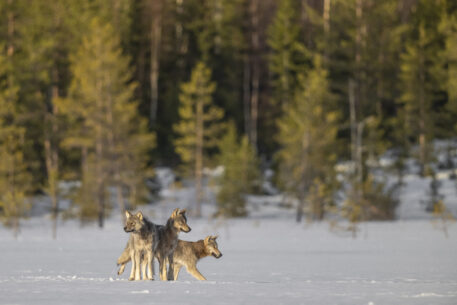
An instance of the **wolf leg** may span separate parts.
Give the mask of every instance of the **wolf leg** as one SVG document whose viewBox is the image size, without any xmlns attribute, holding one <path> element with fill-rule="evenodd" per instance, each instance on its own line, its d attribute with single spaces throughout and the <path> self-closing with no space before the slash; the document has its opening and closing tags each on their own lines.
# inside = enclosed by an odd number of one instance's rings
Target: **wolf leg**
<svg viewBox="0 0 457 305">
<path fill-rule="evenodd" d="M 174 263 L 173 266 L 173 280 L 176 281 L 178 277 L 178 275 L 182 266 L 183 265 L 177 264 L 179 263 Z"/>
<path fill-rule="evenodd" d="M 140 272 L 141 258 L 140 251 L 135 251 L 135 278 L 134 276 L 135 281 L 139 280 L 141 279 Z"/>
<path fill-rule="evenodd" d="M 154 266 L 153 264 L 154 264 L 153 258 L 154 256 L 152 252 L 150 251 L 148 251 L 146 256 L 147 268 L 147 279 L 149 280 L 153 280 L 154 278 L 154 274 L 153 270 Z"/>
<path fill-rule="evenodd" d="M 118 271 L 118 275 L 121 275 L 124 271 L 127 263 L 131 260 L 130 249 L 128 243 L 124 250 L 120 256 L 117 261 L 117 265 L 120 265 L 120 269 Z"/>
<path fill-rule="evenodd" d="M 173 274 L 174 272 L 174 265 L 172 253 L 168 258 L 167 263 L 168 261 L 168 267 L 167 280 L 173 280 L 174 276 Z"/>
<path fill-rule="evenodd" d="M 199 280 L 206 280 L 206 278 L 197 270 L 196 266 L 187 266 L 187 271 L 194 277 Z"/>
<path fill-rule="evenodd" d="M 131 262 L 132 262 L 131 271 L 129 278 L 130 281 L 133 281 L 135 278 L 135 268 L 136 266 L 135 253 L 132 249 L 130 252 Z"/>
<path fill-rule="evenodd" d="M 147 270 L 148 265 L 148 261 L 146 256 L 143 256 L 142 260 L 141 261 L 142 278 L 144 280 L 148 279 L 147 278 L 146 270 Z"/>
<path fill-rule="evenodd" d="M 159 265 L 160 279 L 163 281 L 167 281 L 166 262 L 165 258 L 161 257 L 160 257 L 159 261 Z"/>
<path fill-rule="evenodd" d="M 129 246 L 128 243 L 124 250 L 120 256 L 117 261 L 117 265 L 125 264 L 131 260 L 131 255 L 130 253 L 131 251 Z"/>
<path fill-rule="evenodd" d="M 123 273 L 126 265 L 125 264 L 121 264 L 120 269 L 119 269 L 117 274 L 120 275 Z"/>
</svg>

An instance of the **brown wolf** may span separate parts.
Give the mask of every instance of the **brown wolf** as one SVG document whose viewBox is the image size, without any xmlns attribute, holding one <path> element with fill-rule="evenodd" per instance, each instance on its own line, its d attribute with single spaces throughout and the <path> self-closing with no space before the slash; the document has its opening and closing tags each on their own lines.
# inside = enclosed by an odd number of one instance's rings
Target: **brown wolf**
<svg viewBox="0 0 457 305">
<path fill-rule="evenodd" d="M 186 233 L 191 231 L 191 229 L 187 224 L 187 219 L 185 215 L 186 211 L 185 208 L 181 210 L 177 208 L 173 212 L 168 220 L 166 225 L 157 225 L 155 235 L 154 247 L 152 251 L 159 262 L 159 271 L 161 280 L 167 280 L 167 268 L 166 270 L 167 263 L 171 265 L 173 261 L 172 255 L 178 243 L 178 233 L 181 231 Z M 118 272 L 119 275 L 122 274 L 125 268 L 125 264 L 132 260 L 131 256 L 127 255 L 130 250 L 130 245 L 129 243 L 119 258 L 117 262 L 121 266 Z M 147 264 L 153 265 L 153 262 L 148 259 Z M 153 266 L 147 268 L 153 270 Z"/>
<path fill-rule="evenodd" d="M 132 267 L 129 280 L 140 280 L 140 261 L 142 264 L 143 279 L 153 279 L 153 266 L 154 250 L 157 246 L 158 226 L 151 222 L 140 212 L 134 215 L 128 211 L 125 212 L 126 218 L 126 224 L 124 228 L 124 232 L 131 233 L 126 247 L 118 261 L 127 259 L 132 261 Z M 148 268 L 146 275 L 146 267 Z"/>
<path fill-rule="evenodd" d="M 177 280 L 179 272 L 182 266 L 186 267 L 187 272 L 197 279 L 200 280 L 206 280 L 206 278 L 197 270 L 196 265 L 199 260 L 204 257 L 211 255 L 217 258 L 221 258 L 222 254 L 219 250 L 217 242 L 216 243 L 217 236 L 207 236 L 204 240 L 200 240 L 196 242 L 192 242 L 179 240 L 176 248 L 173 255 L 173 271 L 169 274 L 173 276 L 173 280 Z"/>
</svg>

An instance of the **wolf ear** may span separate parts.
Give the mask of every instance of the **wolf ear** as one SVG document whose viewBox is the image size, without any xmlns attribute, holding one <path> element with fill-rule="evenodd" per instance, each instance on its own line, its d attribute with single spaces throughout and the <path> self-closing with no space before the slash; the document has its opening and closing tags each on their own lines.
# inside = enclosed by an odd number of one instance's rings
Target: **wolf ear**
<svg viewBox="0 0 457 305">
<path fill-rule="evenodd" d="M 128 219 L 133 215 L 127 210 L 125 210 L 125 214 L 127 220 Z"/>
<path fill-rule="evenodd" d="M 136 217 L 137 217 L 141 220 L 143 220 L 143 216 L 142 212 L 138 212 L 136 215 Z"/>
<path fill-rule="evenodd" d="M 220 236 L 216 235 L 211 237 L 213 238 L 211 239 L 215 240 Z"/>
<path fill-rule="evenodd" d="M 204 241 L 206 243 L 208 243 L 211 238 L 211 236 L 207 236 Z"/>
<path fill-rule="evenodd" d="M 186 209 L 181 209 L 179 212 L 179 214 L 184 215 L 186 213 Z"/>
<path fill-rule="evenodd" d="M 174 218 L 178 216 L 180 210 L 178 209 L 180 208 L 175 208 L 177 209 L 174 209 L 171 216 Z"/>
</svg>

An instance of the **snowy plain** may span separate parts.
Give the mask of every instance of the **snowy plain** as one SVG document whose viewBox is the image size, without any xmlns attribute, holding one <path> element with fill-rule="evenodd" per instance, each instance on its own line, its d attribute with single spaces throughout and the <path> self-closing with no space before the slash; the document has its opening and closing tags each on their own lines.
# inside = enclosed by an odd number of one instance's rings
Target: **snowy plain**
<svg viewBox="0 0 457 305">
<path fill-rule="evenodd" d="M 200 260 L 199 269 L 208 278 L 207 282 L 198 282 L 183 270 L 177 282 L 146 281 L 132 282 L 127 281 L 130 264 L 122 276 L 117 276 L 115 262 L 127 239 L 127 234 L 123 232 L 120 218 L 112 217 L 102 231 L 94 226 L 80 228 L 77 223 L 67 222 L 60 227 L 57 240 L 52 240 L 49 225 L 46 219 L 35 219 L 25 223 L 19 239 L 15 241 L 10 231 L 0 230 L 1 255 L 0 260 L 0 304 L 320 304 L 324 305 L 337 304 L 457 304 L 457 226 L 451 226 L 448 240 L 426 220 L 362 224 L 360 235 L 355 239 L 330 231 L 327 224 L 300 225 L 286 219 L 261 219 L 231 220 L 221 225 L 207 220 L 188 218 L 193 231 L 187 234 L 181 233 L 181 238 L 187 240 L 197 240 L 209 234 L 219 234 L 219 247 L 223 254 L 221 259 L 210 257 Z"/>
<path fill-rule="evenodd" d="M 425 196 L 428 181 L 410 177 L 402 194 L 402 202 L 398 211 L 399 220 L 391 222 L 369 222 L 360 224 L 357 238 L 342 230 L 331 230 L 328 223 L 294 223 L 294 210 L 281 207 L 281 196 L 254 196 L 249 198 L 250 218 L 219 221 L 209 219 L 215 207 L 210 197 L 204 208 L 204 217 L 199 219 L 190 216 L 187 221 L 193 230 L 187 234 L 181 232 L 180 239 L 196 241 L 210 234 L 219 234 L 218 244 L 223 256 L 219 259 L 208 257 L 199 261 L 198 268 L 209 281 L 199 282 L 182 270 L 178 282 L 145 281 L 128 282 L 129 264 L 121 277 L 117 275 L 116 261 L 129 237 L 123 230 L 120 215 L 115 211 L 101 230 L 94 225 L 81 226 L 74 220 L 59 223 L 57 240 L 51 239 L 51 226 L 48 215 L 43 214 L 22 222 L 21 233 L 16 241 L 9 230 L 0 227 L 0 304 L 236 304 L 305 304 L 328 305 L 336 304 L 359 305 L 457 304 L 457 224 L 449 225 L 449 238 L 434 227 L 420 200 Z M 175 190 L 167 184 L 162 191 L 160 203 L 139 208 L 155 223 L 164 223 L 174 208 L 192 206 L 193 189 L 188 187 Z M 448 205 L 454 211 L 457 206 L 452 183 L 444 185 Z"/>
</svg>

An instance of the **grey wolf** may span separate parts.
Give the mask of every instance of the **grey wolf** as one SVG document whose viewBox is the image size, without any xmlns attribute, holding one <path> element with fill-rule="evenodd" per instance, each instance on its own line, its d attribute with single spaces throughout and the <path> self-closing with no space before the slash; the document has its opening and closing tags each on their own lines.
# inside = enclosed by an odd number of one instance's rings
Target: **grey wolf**
<svg viewBox="0 0 457 305">
<path fill-rule="evenodd" d="M 196 267 L 197 262 L 201 259 L 207 256 L 211 255 L 216 258 L 220 258 L 223 254 L 219 251 L 217 241 L 216 243 L 217 236 L 207 236 L 204 240 L 200 240 L 196 242 L 192 242 L 180 240 L 178 240 L 178 244 L 173 254 L 173 270 L 171 273 L 173 276 L 173 280 L 177 280 L 181 267 L 185 266 L 188 273 L 194 277 L 199 280 L 206 280 L 206 278 L 200 273 Z"/>
<path fill-rule="evenodd" d="M 157 247 L 159 226 L 151 222 L 140 212 L 134 215 L 128 211 L 125 212 L 126 218 L 126 224 L 124 228 L 124 232 L 131 233 L 126 248 L 118 260 L 118 264 L 120 264 L 127 259 L 132 261 L 132 267 L 129 280 L 140 280 L 140 262 L 142 270 L 143 279 L 147 279 L 152 280 L 154 275 L 153 267 L 154 249 Z M 121 266 L 122 273 L 125 266 Z M 146 272 L 146 267 L 147 269 L 147 275 Z"/>
<path fill-rule="evenodd" d="M 187 225 L 186 210 L 184 209 L 181 210 L 177 208 L 173 211 L 166 224 L 167 225 L 156 225 L 154 245 L 152 252 L 159 262 L 159 272 L 161 280 L 165 281 L 168 277 L 167 272 L 167 263 L 172 266 L 173 259 L 172 255 L 178 243 L 178 232 L 190 232 L 191 228 Z M 132 257 L 125 254 L 131 251 L 129 243 L 119 258 L 117 262 L 121 266 L 118 272 L 119 275 L 122 274 L 125 268 L 125 264 L 132 260 L 133 263 Z M 153 265 L 153 261 L 148 259 L 147 264 Z M 154 270 L 152 266 L 150 270 Z"/>
</svg>

